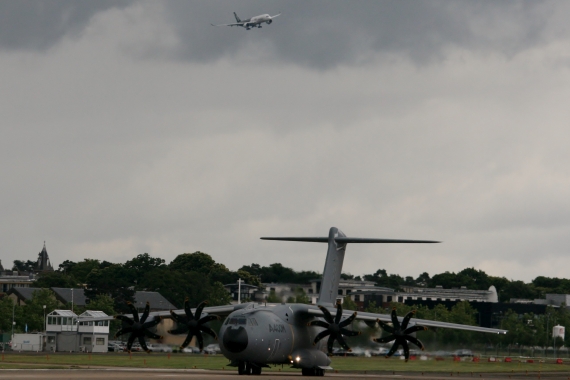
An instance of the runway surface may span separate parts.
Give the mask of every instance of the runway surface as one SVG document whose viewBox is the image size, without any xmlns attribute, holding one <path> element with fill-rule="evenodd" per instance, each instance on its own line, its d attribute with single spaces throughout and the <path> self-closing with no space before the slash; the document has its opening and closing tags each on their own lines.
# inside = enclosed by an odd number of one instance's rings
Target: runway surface
<svg viewBox="0 0 570 380">
<path fill-rule="evenodd" d="M 84 379 L 125 380 L 136 379 L 197 379 L 242 380 L 253 376 L 241 376 L 227 371 L 195 370 L 163 370 L 141 369 L 70 369 L 66 370 L 0 370 L 0 379 L 44 379 L 51 380 Z M 430 374 L 412 373 L 390 374 L 350 374 L 326 373 L 324 378 L 336 379 L 426 379 L 430 380 L 441 379 L 457 379 L 461 380 L 468 379 L 490 380 L 521 379 L 570 379 L 570 373 L 552 373 L 506 374 L 463 374 L 451 373 Z M 299 373 L 273 373 L 265 375 L 256 376 L 252 378 L 282 380 L 297 379 L 306 379 Z"/>
</svg>

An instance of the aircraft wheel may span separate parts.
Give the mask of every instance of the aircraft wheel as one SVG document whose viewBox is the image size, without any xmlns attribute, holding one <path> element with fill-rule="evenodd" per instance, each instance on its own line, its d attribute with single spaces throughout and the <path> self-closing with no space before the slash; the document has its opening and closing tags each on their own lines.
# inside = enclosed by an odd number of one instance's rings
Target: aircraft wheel
<svg viewBox="0 0 570 380">
<path fill-rule="evenodd" d="M 239 361 L 238 364 L 238 374 L 241 375 L 245 375 L 246 373 L 246 363 L 242 361 Z"/>
<path fill-rule="evenodd" d="M 252 372 L 252 366 L 250 362 L 246 362 L 245 365 L 245 375 L 250 375 Z"/>
<path fill-rule="evenodd" d="M 302 375 L 305 376 L 315 376 L 316 374 L 316 373 L 315 369 L 311 368 L 303 368 L 302 371 Z"/>
<path fill-rule="evenodd" d="M 261 375 L 262 370 L 261 366 L 258 366 L 254 364 L 252 364 L 251 367 L 251 371 L 252 375 Z"/>
<path fill-rule="evenodd" d="M 325 370 L 320 368 L 318 368 L 314 371 L 316 371 L 316 376 L 324 376 Z"/>
</svg>

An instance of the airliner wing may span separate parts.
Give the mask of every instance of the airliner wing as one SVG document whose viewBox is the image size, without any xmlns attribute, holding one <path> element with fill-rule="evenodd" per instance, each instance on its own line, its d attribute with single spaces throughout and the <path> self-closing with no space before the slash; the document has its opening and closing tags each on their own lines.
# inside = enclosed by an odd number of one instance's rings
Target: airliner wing
<svg viewBox="0 0 570 380">
<path fill-rule="evenodd" d="M 214 25 L 216 24 L 210 24 L 213 26 L 243 26 L 246 24 L 244 23 L 233 23 L 231 24 L 220 24 Z"/>
<path fill-rule="evenodd" d="M 446 328 L 481 332 L 499 334 L 506 334 L 507 330 L 460 324 L 412 318 L 409 323 L 421 326 L 436 328 Z M 355 319 L 358 320 L 374 322 L 378 319 L 384 322 L 391 323 L 391 315 L 385 314 L 380 314 L 364 312 L 358 312 Z M 321 310 L 310 306 L 307 311 L 310 314 L 316 316 L 324 316 Z M 355 311 L 343 310 L 343 318 L 349 318 Z M 332 314 L 336 313 L 336 308 L 327 308 Z M 397 317 L 400 322 L 403 320 L 403 317 Z"/>
<path fill-rule="evenodd" d="M 278 14 L 273 16 L 270 16 L 272 19 L 277 17 L 281 15 L 281 13 Z"/>
</svg>

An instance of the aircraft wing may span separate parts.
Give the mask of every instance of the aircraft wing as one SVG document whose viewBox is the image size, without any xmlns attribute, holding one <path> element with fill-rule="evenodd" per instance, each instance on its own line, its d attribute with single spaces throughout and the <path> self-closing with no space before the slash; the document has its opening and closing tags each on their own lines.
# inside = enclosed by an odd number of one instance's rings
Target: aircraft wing
<svg viewBox="0 0 570 380">
<path fill-rule="evenodd" d="M 231 27 L 236 26 L 244 26 L 245 24 L 243 21 L 242 23 L 238 23 L 224 24 L 210 24 L 213 26 L 233 26 Z"/>
<path fill-rule="evenodd" d="M 281 15 L 281 13 L 279 13 L 273 16 L 270 16 L 271 18 L 272 19 L 277 17 Z"/>
<path fill-rule="evenodd" d="M 489 333 L 500 334 L 506 334 L 507 330 L 460 324 L 422 319 L 412 318 L 409 323 L 421 326 L 436 328 L 446 328 Z M 391 323 L 391 315 L 387 314 L 380 314 L 364 312 L 358 312 L 355 320 L 369 321 L 373 322 L 379 319 L 384 322 Z M 324 316 L 320 309 L 309 306 L 308 311 L 307 309 L 308 314 L 316 316 Z M 343 310 L 343 318 L 346 318 L 352 315 L 355 311 Z M 331 307 L 332 308 L 327 308 L 332 314 L 336 313 L 336 309 Z M 400 322 L 403 320 L 403 317 L 397 317 Z"/>
<path fill-rule="evenodd" d="M 244 304 L 229 305 L 205 307 L 202 312 L 202 316 L 207 315 L 211 315 L 226 316 L 233 312 L 233 311 L 247 307 L 248 303 L 242 303 Z M 171 318 L 170 311 L 160 311 L 158 312 L 150 312 L 149 315 L 148 320 L 150 320 L 157 317 L 162 319 Z M 82 322 L 95 321 L 113 320 L 115 316 L 109 316 L 105 317 L 80 318 Z M 184 309 L 180 309 L 176 310 L 173 310 L 176 314 L 181 315 L 185 315 Z M 123 314 L 128 317 L 132 319 L 132 314 Z M 191 308 L 192 313 L 196 313 L 196 308 Z"/>
</svg>

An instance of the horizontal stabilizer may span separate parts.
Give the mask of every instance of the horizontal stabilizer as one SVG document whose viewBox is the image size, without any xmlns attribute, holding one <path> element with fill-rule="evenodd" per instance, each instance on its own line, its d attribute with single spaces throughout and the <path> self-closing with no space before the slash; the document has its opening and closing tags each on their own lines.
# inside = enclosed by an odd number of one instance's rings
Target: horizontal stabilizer
<svg viewBox="0 0 570 380">
<path fill-rule="evenodd" d="M 385 239 L 363 238 L 339 237 L 334 238 L 335 241 L 340 244 L 353 243 L 440 243 L 439 241 L 425 240 L 415 240 L 393 239 Z M 289 241 L 312 242 L 327 243 L 330 239 L 327 237 L 262 237 L 261 240 L 272 240 Z"/>
</svg>

